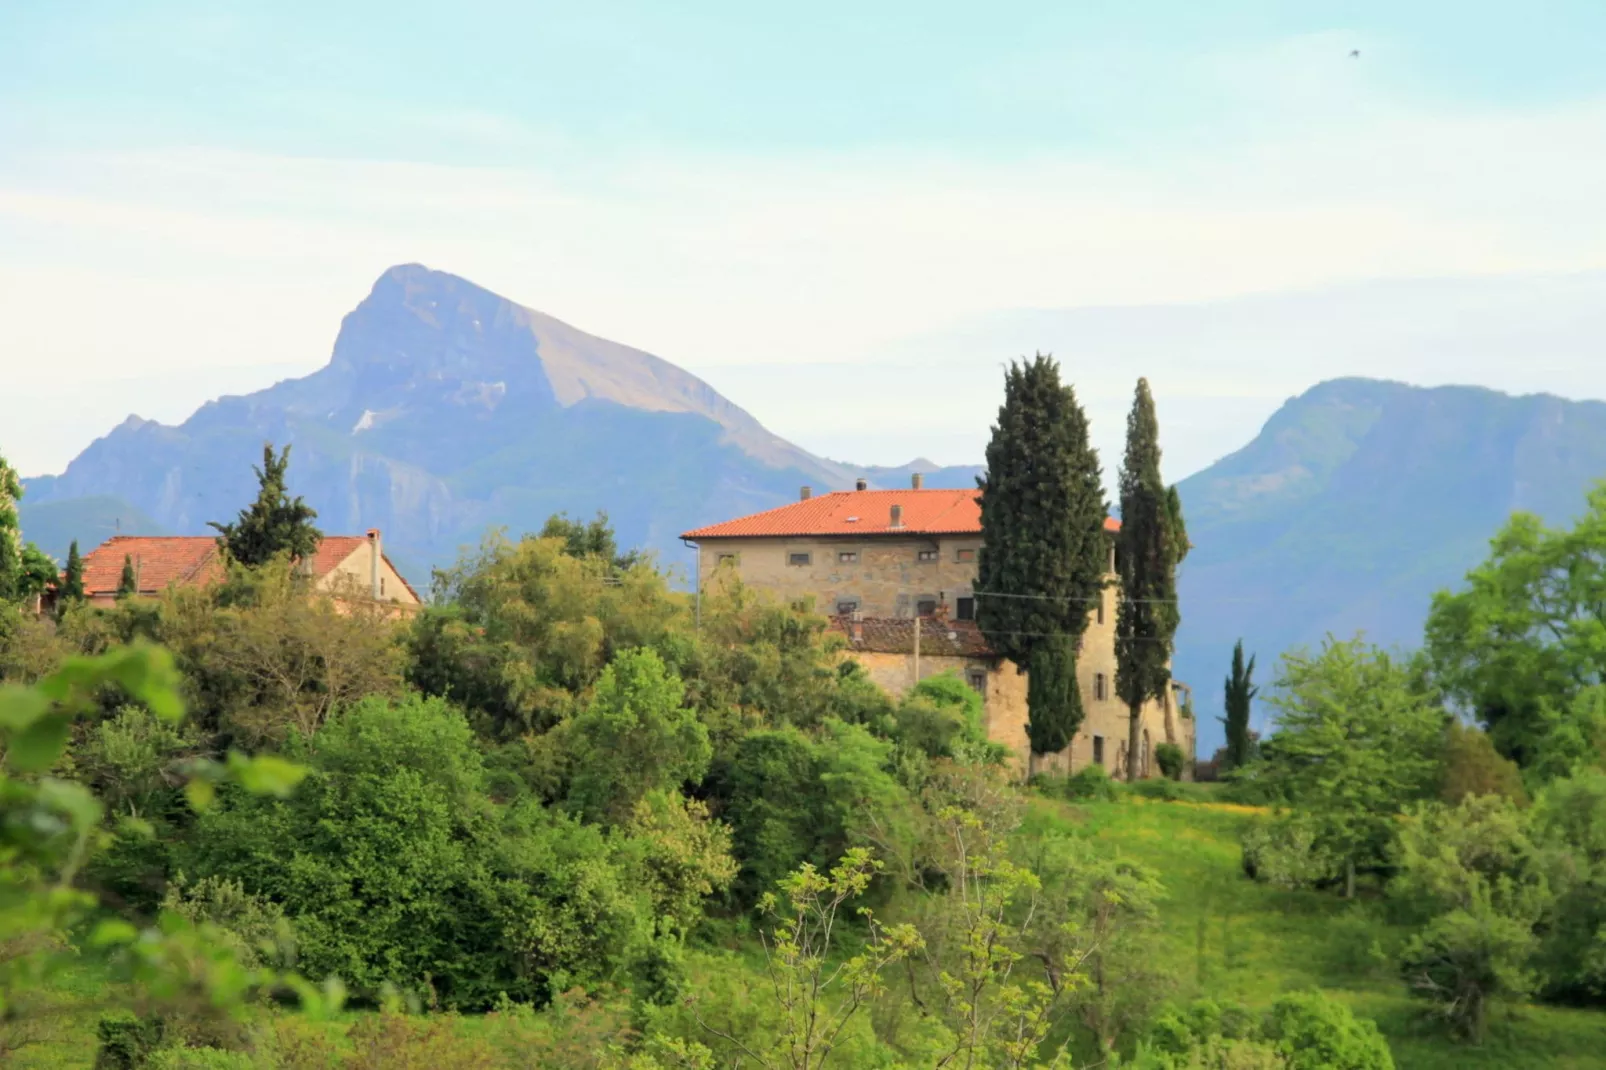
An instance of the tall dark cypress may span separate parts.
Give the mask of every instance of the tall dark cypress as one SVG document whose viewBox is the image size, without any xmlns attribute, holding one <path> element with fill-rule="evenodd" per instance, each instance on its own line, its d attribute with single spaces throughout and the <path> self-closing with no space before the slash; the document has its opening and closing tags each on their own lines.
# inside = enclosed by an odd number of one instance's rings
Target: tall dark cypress
<svg viewBox="0 0 1606 1070">
<path fill-rule="evenodd" d="M 1070 386 L 1062 383 L 1058 363 L 1041 353 L 1029 361 L 1013 362 L 1005 375 L 1005 397 L 986 452 L 987 474 L 979 481 L 983 542 L 978 560 L 977 620 L 991 647 L 1036 677 L 1028 682 L 1028 736 L 1034 755 L 1062 751 L 1080 726 L 1082 711 L 1075 675 L 1075 652 L 1102 587 L 1107 552 L 1103 524 L 1107 511 L 1097 453 L 1089 444 L 1087 419 Z"/>
<path fill-rule="evenodd" d="M 83 601 L 85 597 L 83 581 L 83 563 L 79 552 L 77 540 L 72 540 L 57 598 L 59 607 L 65 608 L 69 603 Z"/>
<path fill-rule="evenodd" d="M 259 566 L 282 554 L 294 560 L 309 559 L 322 539 L 322 533 L 310 523 L 318 514 L 298 496 L 293 498 L 288 493 L 286 479 L 289 450 L 288 444 L 276 457 L 272 444 L 265 444 L 263 467 L 254 469 L 260 485 L 256 502 L 241 511 L 236 521 L 228 524 L 209 522 L 220 534 L 218 541 L 232 559 L 247 566 Z"/>
<path fill-rule="evenodd" d="M 1135 781 L 1142 773 L 1142 708 L 1146 700 L 1165 700 L 1170 682 L 1170 661 L 1180 616 L 1176 602 L 1175 570 L 1182 552 L 1180 502 L 1161 480 L 1157 420 L 1147 380 L 1139 379 L 1127 426 L 1126 450 L 1120 474 L 1121 520 L 1118 558 L 1121 588 L 1116 627 L 1117 693 L 1129 709 L 1127 778 Z"/>
<path fill-rule="evenodd" d="M 1223 722 L 1226 738 L 1225 765 L 1229 768 L 1241 768 L 1253 758 L 1250 730 L 1251 701 L 1258 692 L 1252 681 L 1255 661 L 1252 655 L 1245 664 L 1241 638 L 1235 645 L 1230 673 L 1225 681 Z"/>
<path fill-rule="evenodd" d="M 137 579 L 134 564 L 130 555 L 126 554 L 123 564 L 118 586 L 116 592 L 116 597 L 121 598 L 138 593 Z"/>
</svg>

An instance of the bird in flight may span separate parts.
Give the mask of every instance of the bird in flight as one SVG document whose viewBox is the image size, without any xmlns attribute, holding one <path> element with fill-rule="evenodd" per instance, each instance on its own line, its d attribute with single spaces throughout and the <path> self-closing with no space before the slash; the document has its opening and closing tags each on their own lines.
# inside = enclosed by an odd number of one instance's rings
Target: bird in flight
<svg viewBox="0 0 1606 1070">
<path fill-rule="evenodd" d="M 1359 58 L 1361 52 L 1357 49 L 1352 49 L 1349 54 L 1349 58 L 1354 59 Z"/>
</svg>

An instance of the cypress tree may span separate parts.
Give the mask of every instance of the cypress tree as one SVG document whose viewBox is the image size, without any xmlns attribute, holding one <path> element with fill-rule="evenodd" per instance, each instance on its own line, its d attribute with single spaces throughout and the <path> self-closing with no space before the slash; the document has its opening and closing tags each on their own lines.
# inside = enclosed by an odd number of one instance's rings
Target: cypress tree
<svg viewBox="0 0 1606 1070">
<path fill-rule="evenodd" d="M 1252 759 L 1252 743 L 1250 733 L 1251 701 L 1259 690 L 1251 684 L 1255 661 L 1252 655 L 1245 664 L 1241 638 L 1235 645 L 1230 674 L 1225 681 L 1224 716 L 1221 720 L 1225 728 L 1226 742 L 1225 762 L 1228 768 L 1241 768 Z"/>
<path fill-rule="evenodd" d="M 64 607 L 70 602 L 82 601 L 85 597 L 83 582 L 83 565 L 76 539 L 70 543 L 69 552 L 63 576 L 61 580 L 58 595 L 58 605 Z"/>
<path fill-rule="evenodd" d="M 218 542 L 232 559 L 247 566 L 261 566 L 282 553 L 294 560 L 308 559 L 316 550 L 323 534 L 310 522 L 318 515 L 299 496 L 292 498 L 287 491 L 286 476 L 290 446 L 286 446 L 277 456 L 270 442 L 264 446 L 263 467 L 254 469 L 259 482 L 259 495 L 251 506 L 241 511 L 236 521 L 230 524 L 210 523 L 220 534 Z"/>
<path fill-rule="evenodd" d="M 1147 699 L 1164 700 L 1169 687 L 1171 654 L 1180 617 L 1176 602 L 1175 569 L 1183 550 L 1178 533 L 1182 526 L 1180 501 L 1161 479 L 1157 420 L 1147 379 L 1139 379 L 1127 426 L 1126 450 L 1120 474 L 1121 520 L 1119 563 L 1121 594 L 1116 621 L 1117 693 L 1129 710 L 1127 778 L 1134 782 L 1141 773 L 1142 707 Z"/>
<path fill-rule="evenodd" d="M 132 595 L 137 594 L 137 580 L 134 565 L 130 555 L 126 553 L 116 593 L 117 599 Z"/>
<path fill-rule="evenodd" d="M 1013 362 L 1005 375 L 1005 397 L 986 452 L 987 472 L 979 481 L 983 541 L 978 560 L 977 620 L 991 647 L 1033 676 L 1028 683 L 1028 733 L 1033 755 L 1062 750 L 1079 728 L 1083 713 L 1075 677 L 1075 651 L 1102 588 L 1107 550 L 1103 525 L 1107 511 L 1097 454 L 1088 441 L 1088 423 L 1071 387 L 1061 382 L 1059 365 L 1049 356 L 1039 354 L 1030 361 Z"/>
</svg>

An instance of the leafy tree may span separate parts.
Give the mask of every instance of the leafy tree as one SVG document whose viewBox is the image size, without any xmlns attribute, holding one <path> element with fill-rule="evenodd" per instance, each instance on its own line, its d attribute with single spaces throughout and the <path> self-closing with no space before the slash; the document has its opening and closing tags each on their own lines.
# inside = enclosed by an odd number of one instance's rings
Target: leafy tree
<svg viewBox="0 0 1606 1070">
<path fill-rule="evenodd" d="M 1251 704 L 1258 691 L 1252 682 L 1255 660 L 1252 655 L 1245 663 L 1242 643 L 1240 639 L 1235 645 L 1230 673 L 1224 684 L 1225 695 L 1224 699 L 1225 717 L 1221 719 L 1225 729 L 1226 743 L 1224 765 L 1226 769 L 1240 768 L 1248 764 L 1254 754 L 1254 741 L 1251 731 Z"/>
<path fill-rule="evenodd" d="M 1606 682 L 1606 487 L 1603 483 L 1589 492 L 1586 510 L 1570 530 L 1549 529 L 1534 515 L 1518 512 L 1493 539 L 1488 559 L 1468 573 L 1464 590 L 1435 595 L 1425 632 L 1436 675 L 1450 697 L 1466 706 L 1487 729 L 1498 751 L 1525 767 L 1534 763 L 1551 731 L 1568 726 L 1568 716 L 1580 694 Z"/>
<path fill-rule="evenodd" d="M 64 609 L 75 603 L 85 601 L 85 592 L 83 581 L 83 563 L 79 552 L 77 540 L 73 540 L 70 544 L 67 560 L 64 571 L 59 582 L 58 605 Z"/>
<path fill-rule="evenodd" d="M 1058 753 L 1070 744 L 1084 717 L 1079 685 L 1076 676 L 1075 641 L 1063 635 L 1041 639 L 1031 654 L 1028 688 L 1028 711 L 1041 711 L 1031 715 L 1027 727 L 1033 753 Z"/>
<path fill-rule="evenodd" d="M 1457 805 L 1467 796 L 1500 795 L 1519 805 L 1527 805 L 1528 797 L 1518 767 L 1495 750 L 1487 733 L 1477 728 L 1452 720 L 1446 728 L 1440 798 L 1447 805 Z"/>
<path fill-rule="evenodd" d="M 1147 380 L 1139 379 L 1127 426 L 1126 449 L 1120 475 L 1121 521 L 1118 558 L 1121 592 L 1116 624 L 1116 692 L 1129 708 L 1127 780 L 1135 782 L 1142 772 L 1142 707 L 1149 700 L 1168 701 L 1171 655 L 1180 618 L 1176 598 L 1175 569 L 1187 547 L 1181 527 L 1180 500 L 1168 491 L 1161 478 L 1157 420 Z"/>
<path fill-rule="evenodd" d="M 1394 1062 L 1387 1043 L 1372 1020 L 1357 1018 L 1347 1006 L 1318 992 L 1284 994 L 1265 1015 L 1256 1015 L 1243 1008 L 1201 999 L 1185 1009 L 1167 1012 L 1156 1019 L 1133 1065 L 1136 1070 L 1394 1070 Z"/>
<path fill-rule="evenodd" d="M 209 522 L 219 533 L 219 542 L 232 560 L 247 566 L 261 566 L 281 554 L 295 560 L 307 560 L 314 554 L 323 535 L 312 523 L 318 514 L 298 496 L 292 498 L 288 492 L 286 479 L 290 446 L 285 446 L 276 456 L 271 443 L 264 445 L 262 466 L 255 469 L 259 484 L 258 498 L 241 512 L 235 522 L 225 524 Z"/>
<path fill-rule="evenodd" d="M 18 597 L 21 578 L 23 545 L 17 506 L 23 492 L 21 482 L 15 470 L 0 455 L 0 601 Z"/>
<path fill-rule="evenodd" d="M 1519 811 L 1504 797 L 1469 796 L 1453 809 L 1432 805 L 1419 806 L 1401 826 L 1397 848 L 1398 874 L 1389 885 L 1389 896 L 1423 922 L 1401 954 L 1401 969 L 1408 983 L 1419 993 L 1433 1000 L 1457 1033 L 1475 1042 L 1482 1040 L 1491 1002 L 1525 997 L 1537 987 L 1539 979 L 1532 967 L 1539 940 L 1534 928 L 1550 909 L 1553 896 L 1545 875 L 1541 853 L 1529 837 Z"/>
<path fill-rule="evenodd" d="M 1071 387 L 1061 382 L 1058 363 L 1040 354 L 1029 362 L 1012 363 L 1005 377 L 1005 397 L 986 452 L 987 474 L 979 480 L 983 542 L 978 561 L 978 622 L 992 647 L 1023 669 L 1074 680 L 1074 650 L 1089 621 L 1089 607 L 1102 595 L 1109 550 L 1103 526 L 1107 513 L 1098 458 L 1088 439 L 1088 423 Z M 1038 685 L 1029 696 L 1028 734 L 1034 754 L 1059 751 L 1076 735 L 1081 711 L 1073 702 L 1074 689 Z"/>
<path fill-rule="evenodd" d="M 542 539 L 554 538 L 563 540 L 566 553 L 576 558 L 595 557 L 609 564 L 614 571 L 626 572 L 644 559 L 639 551 L 620 552 L 615 534 L 606 512 L 600 511 L 590 523 L 571 519 L 564 513 L 555 514 L 548 519 L 539 534 Z"/>
<path fill-rule="evenodd" d="M 682 784 L 700 782 L 712 756 L 706 728 L 684 704 L 684 688 L 679 678 L 667 669 L 658 655 L 650 649 L 624 652 L 604 670 L 589 704 L 566 726 L 566 739 L 574 771 L 569 794 L 570 805 L 590 820 L 622 824 L 649 792 L 679 789 Z"/>
<path fill-rule="evenodd" d="M 117 598 L 121 599 L 138 594 L 138 583 L 135 569 L 131 555 L 125 554 L 118 585 L 115 593 Z"/>
<path fill-rule="evenodd" d="M 1321 845 L 1345 868 L 1346 895 L 1353 896 L 1356 869 L 1381 864 L 1397 827 L 1396 817 L 1412 802 L 1428 797 L 1435 790 L 1446 717 L 1417 668 L 1359 640 L 1326 640 L 1318 655 L 1298 650 L 1284 655 L 1273 704 L 1278 711 L 1274 750 L 1267 758 L 1267 776 L 1296 807 L 1315 821 Z"/>
<path fill-rule="evenodd" d="M 1551 783 L 1534 804 L 1532 834 L 1553 859 L 1549 871 L 1556 902 L 1542 930 L 1543 941 L 1539 958 L 1544 967 L 1547 996 L 1599 1006 L 1606 1002 L 1606 773 L 1596 769 Z"/>
<path fill-rule="evenodd" d="M 1180 745 L 1168 742 L 1162 742 L 1154 747 L 1154 755 L 1156 763 L 1165 777 L 1172 780 L 1177 780 L 1181 778 L 1185 762 L 1184 753 Z"/>
</svg>

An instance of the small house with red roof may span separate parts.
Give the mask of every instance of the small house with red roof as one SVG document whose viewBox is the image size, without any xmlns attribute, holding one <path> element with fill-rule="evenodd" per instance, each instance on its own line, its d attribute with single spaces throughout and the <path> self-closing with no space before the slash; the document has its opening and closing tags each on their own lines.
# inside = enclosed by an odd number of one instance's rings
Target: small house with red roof
<svg viewBox="0 0 1606 1070">
<path fill-rule="evenodd" d="M 686 532 L 682 539 L 696 546 L 699 589 L 727 574 L 787 601 L 810 601 L 845 638 L 847 652 L 895 697 L 930 675 L 954 671 L 982 694 L 990 738 L 1010 746 L 1023 768 L 1068 772 L 1092 763 L 1124 776 L 1130 724 L 1128 709 L 1115 695 L 1115 609 L 1119 596 L 1114 554 L 1120 521 L 1107 517 L 1104 528 L 1110 537 L 1110 581 L 1090 613 L 1077 661 L 1085 718 L 1080 732 L 1064 753 L 1031 759 L 1026 732 L 1026 676 L 990 649 L 976 622 L 978 600 L 988 596 L 976 590 L 977 562 L 983 536 L 977 489 L 926 489 L 917 474 L 907 490 L 870 489 L 862 479 L 855 490 L 814 495 L 806 486 L 795 503 Z M 1186 685 L 1177 684 L 1164 702 L 1151 702 L 1143 714 L 1141 768 L 1153 770 L 1153 747 L 1171 741 L 1193 755 L 1194 725 L 1182 712 Z"/>
<path fill-rule="evenodd" d="M 216 536 L 116 536 L 101 544 L 82 558 L 86 600 L 95 605 L 109 605 L 115 602 L 126 562 L 131 567 L 138 596 L 154 596 L 171 586 L 203 586 L 222 581 L 225 571 Z M 372 528 L 363 536 L 324 536 L 312 557 L 303 566 L 319 588 L 342 598 L 360 598 L 393 604 L 402 610 L 422 604 L 416 592 L 384 554 L 380 531 Z"/>
</svg>

